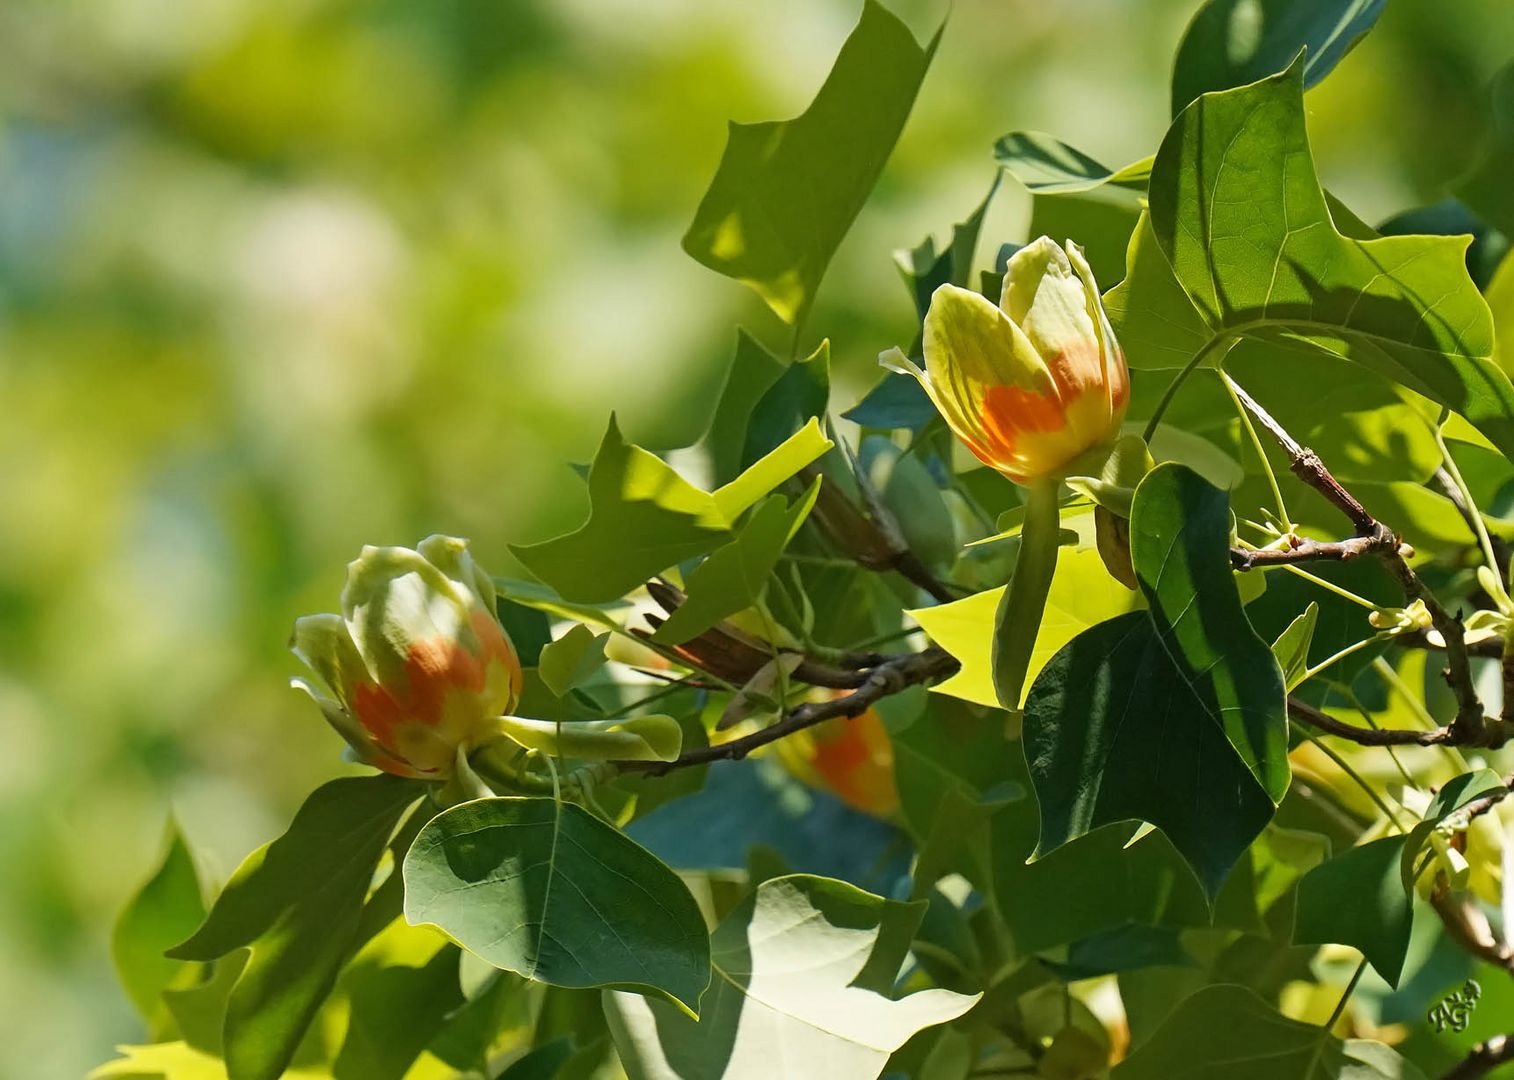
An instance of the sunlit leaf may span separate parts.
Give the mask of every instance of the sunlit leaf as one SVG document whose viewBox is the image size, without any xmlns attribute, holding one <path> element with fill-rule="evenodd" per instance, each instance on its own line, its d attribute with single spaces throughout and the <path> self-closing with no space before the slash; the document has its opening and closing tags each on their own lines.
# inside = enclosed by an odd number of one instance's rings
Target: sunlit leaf
<svg viewBox="0 0 1514 1080">
<path fill-rule="evenodd" d="M 1028 686 L 1053 655 L 1080 632 L 1096 624 L 1144 606 L 1143 596 L 1120 585 L 1105 569 L 1096 550 L 1064 550 L 1059 558 L 1027 671 L 1026 682 Z M 1004 588 L 999 587 L 951 603 L 910 611 L 933 641 L 961 661 L 961 671 L 933 687 L 934 691 L 984 705 L 997 706 L 991 671 L 992 639 L 995 616 Z"/>
<path fill-rule="evenodd" d="M 697 1023 L 662 1002 L 623 992 L 606 993 L 605 1006 L 621 1061 L 632 1080 L 738 1080 L 813 1072 L 819 1062 L 835 1077 L 876 1077 L 890 1054 L 918 1030 L 962 1016 L 979 998 L 940 989 L 922 990 L 895 1000 L 877 991 L 873 971 L 884 972 L 890 984 L 898 964 L 875 961 L 879 949 L 886 947 L 889 927 L 912 906 L 884 899 L 832 879 L 799 875 L 766 881 L 722 922 L 712 938 L 712 959 L 716 974 Z"/>
<path fill-rule="evenodd" d="M 1492 321 L 1464 266 L 1467 238 L 1402 236 L 1365 240 L 1344 236 L 1336 226 L 1314 173 L 1302 110 L 1302 68 L 1297 64 L 1285 73 L 1239 89 L 1204 96 L 1177 117 L 1152 166 L 1149 221 L 1133 238 L 1126 281 L 1108 295 L 1111 319 L 1134 364 L 1149 366 L 1183 365 L 1201 353 L 1216 363 L 1224 343 L 1241 336 L 1306 344 L 1362 365 L 1466 417 L 1506 454 L 1514 454 L 1514 385 L 1492 361 Z"/>
<path fill-rule="evenodd" d="M 683 242 L 686 252 L 713 270 L 751 285 L 785 322 L 801 323 L 831 258 L 872 189 L 906 121 L 939 39 L 922 49 L 904 24 L 874 0 L 868 0 L 858 25 L 842 47 L 830 74 L 806 112 L 791 121 L 731 125 L 725 154 Z"/>
<path fill-rule="evenodd" d="M 806 493 L 791 506 L 782 495 L 773 495 L 761 504 L 728 544 L 716 550 L 689 575 L 686 584 L 686 599 L 657 630 L 653 639 L 670 645 L 683 643 L 724 619 L 758 603 L 783 550 L 813 506 L 819 491 L 819 476 Z"/>
<path fill-rule="evenodd" d="M 511 548 L 528 569 L 569 602 L 594 604 L 618 599 L 675 563 L 709 552 L 730 539 L 736 518 L 773 488 L 826 451 L 832 445 L 812 420 L 730 483 L 709 494 L 692 485 L 656 455 L 625 442 L 613 420 L 589 474 L 590 518 L 579 530 L 542 543 Z"/>
</svg>

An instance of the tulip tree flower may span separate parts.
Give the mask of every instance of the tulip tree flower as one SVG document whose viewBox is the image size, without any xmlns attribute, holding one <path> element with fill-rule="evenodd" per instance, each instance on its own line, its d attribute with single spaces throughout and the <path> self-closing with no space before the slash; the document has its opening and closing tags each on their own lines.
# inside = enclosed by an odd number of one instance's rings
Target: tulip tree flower
<svg viewBox="0 0 1514 1080">
<path fill-rule="evenodd" d="M 362 761 L 396 775 L 440 780 L 451 776 L 458 754 L 500 737 L 503 717 L 515 707 L 521 693 L 523 673 L 516 651 L 494 615 L 495 588 L 459 539 L 432 535 L 415 548 L 367 546 L 350 566 L 341 599 L 342 613 L 305 616 L 297 621 L 290 647 L 320 677 L 325 689 L 299 678 L 292 683 L 309 694 Z"/>
<path fill-rule="evenodd" d="M 934 291 L 923 330 L 924 370 L 895 349 L 880 357 L 885 366 L 917 378 L 953 432 L 979 459 L 1025 489 L 1025 510 L 1019 558 L 998 615 L 994 657 L 995 682 L 1002 705 L 1013 711 L 1020 707 L 1025 672 L 1057 558 L 1059 482 L 1078 473 L 1098 474 L 1119 435 L 1129 396 L 1129 378 L 1124 358 L 1105 313 L 1094 275 L 1077 244 L 1059 245 L 1044 235 L 1010 256 L 998 305 L 975 292 L 946 283 Z"/>
</svg>

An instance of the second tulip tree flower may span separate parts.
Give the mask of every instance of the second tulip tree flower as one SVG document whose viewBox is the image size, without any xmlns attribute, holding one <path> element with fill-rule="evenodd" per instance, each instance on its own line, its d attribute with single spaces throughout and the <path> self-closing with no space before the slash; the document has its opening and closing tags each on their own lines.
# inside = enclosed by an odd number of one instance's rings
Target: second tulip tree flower
<svg viewBox="0 0 1514 1080">
<path fill-rule="evenodd" d="M 1076 243 L 1060 245 L 1044 235 L 1010 256 L 998 305 L 972 290 L 945 283 L 934 292 L 923 328 L 924 370 L 894 349 L 881 358 L 886 367 L 916 377 L 956 436 L 982 461 L 1024 488 L 1025 513 L 1016 568 L 998 614 L 994 657 L 995 684 L 1002 705 L 1013 712 L 1020 708 L 1025 672 L 1056 561 L 1058 532 L 1057 485 L 1068 476 L 1099 472 L 1119 436 L 1129 396 L 1129 377 L 1123 353 L 1110 326 L 1092 270 Z"/>
<path fill-rule="evenodd" d="M 495 586 L 458 538 L 436 535 L 423 540 L 416 548 L 367 546 L 349 566 L 339 613 L 312 615 L 297 620 L 291 648 L 319 677 L 322 686 L 301 678 L 292 681 L 316 701 L 326 718 L 364 763 L 402 777 L 442 781 L 470 772 L 461 763 L 480 750 L 509 773 L 526 751 L 587 760 L 618 758 L 673 760 L 681 747 L 681 730 L 672 718 L 656 714 L 621 720 L 558 722 L 511 716 L 522 696 L 523 672 L 519 656 L 495 615 Z"/>
</svg>

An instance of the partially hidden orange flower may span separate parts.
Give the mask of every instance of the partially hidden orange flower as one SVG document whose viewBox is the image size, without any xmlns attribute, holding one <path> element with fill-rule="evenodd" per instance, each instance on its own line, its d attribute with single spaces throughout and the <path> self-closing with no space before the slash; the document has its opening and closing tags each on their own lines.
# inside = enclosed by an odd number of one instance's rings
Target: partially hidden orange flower
<svg viewBox="0 0 1514 1080">
<path fill-rule="evenodd" d="M 898 810 L 899 802 L 895 781 L 893 747 L 885 726 L 875 710 L 870 709 L 855 717 L 838 717 L 792 735 L 776 744 L 779 759 L 790 773 L 811 786 L 829 792 L 854 809 L 882 818 L 890 817 Z"/>
<path fill-rule="evenodd" d="M 451 776 L 457 755 L 499 737 L 504 716 L 519 702 L 523 674 L 516 651 L 494 615 L 494 585 L 467 551 L 466 540 L 432 535 L 415 548 L 367 546 L 350 565 L 341 600 L 342 613 L 305 616 L 297 621 L 290 648 L 319 676 L 324 688 L 301 678 L 292 682 L 315 700 L 328 721 L 344 737 L 360 760 L 396 775 L 436 780 Z"/>
<path fill-rule="evenodd" d="M 1045 235 L 1010 256 L 999 305 L 972 291 L 948 284 L 935 290 L 925 319 L 923 337 L 924 371 L 895 348 L 879 358 L 885 366 L 916 377 L 952 430 L 980 460 L 1022 485 L 1059 477 L 1076 458 L 1117 438 L 1130 393 L 1127 366 L 1103 307 L 1095 278 L 1080 248 L 1070 241 L 1061 247 Z"/>
</svg>

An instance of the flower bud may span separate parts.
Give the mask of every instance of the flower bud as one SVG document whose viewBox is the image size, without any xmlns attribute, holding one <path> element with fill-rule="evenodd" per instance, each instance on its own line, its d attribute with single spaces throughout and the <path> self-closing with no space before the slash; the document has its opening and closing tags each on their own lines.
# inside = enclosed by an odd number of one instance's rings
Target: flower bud
<svg viewBox="0 0 1514 1080">
<path fill-rule="evenodd" d="M 299 678 L 293 684 L 309 693 L 362 761 L 396 775 L 431 779 L 451 776 L 459 748 L 465 751 L 499 736 L 502 714 L 513 710 L 522 689 L 522 670 L 515 650 L 495 617 L 493 583 L 468 554 L 466 540 L 432 535 L 416 549 L 366 547 L 350 566 L 341 599 L 342 614 L 311 615 L 298 619 L 290 647 L 318 676 L 325 689 Z"/>
<path fill-rule="evenodd" d="M 1043 478 L 1060 478 L 1067 466 L 1087 451 L 1117 438 L 1130 393 L 1126 364 L 1106 315 L 1094 277 L 1079 247 L 1069 241 L 1063 249 L 1044 236 L 1016 252 L 1009 260 L 999 306 L 974 292 L 947 283 L 934 292 L 923 330 L 924 371 L 895 349 L 879 358 L 885 366 L 917 377 L 952 430 L 980 460 L 1023 486 Z"/>
</svg>

